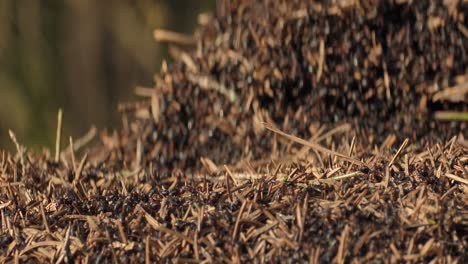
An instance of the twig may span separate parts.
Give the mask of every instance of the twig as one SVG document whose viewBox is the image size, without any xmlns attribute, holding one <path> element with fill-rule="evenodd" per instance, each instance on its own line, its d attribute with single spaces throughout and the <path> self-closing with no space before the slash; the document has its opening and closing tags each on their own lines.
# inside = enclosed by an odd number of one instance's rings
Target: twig
<svg viewBox="0 0 468 264">
<path fill-rule="evenodd" d="M 135 95 L 143 97 L 152 97 L 153 94 L 155 90 L 153 87 L 149 88 L 151 87 L 136 86 L 134 90 L 135 94 Z"/>
<path fill-rule="evenodd" d="M 468 121 L 468 112 L 464 112 L 448 111 L 438 111 L 436 112 L 435 113 L 435 118 L 436 120 L 447 121 Z"/>
<path fill-rule="evenodd" d="M 321 145 L 311 142 L 309 142 L 305 140 L 295 136 L 286 133 L 280 130 L 275 128 L 271 125 L 266 123 L 263 123 L 266 128 L 293 141 L 300 144 L 305 145 L 318 151 L 339 157 L 343 159 L 351 162 L 358 165 L 364 166 L 366 164 L 365 163 L 359 160 L 352 158 L 347 155 L 339 153 L 321 146 Z"/>
<path fill-rule="evenodd" d="M 343 263 L 345 262 L 346 250 L 346 244 L 349 230 L 349 226 L 347 225 L 346 224 L 341 234 L 341 236 L 339 240 L 339 247 L 337 257 L 336 256 L 337 263 Z"/>
<path fill-rule="evenodd" d="M 324 39 L 322 38 L 320 39 L 319 54 L 319 64 L 317 72 L 317 82 L 319 82 L 321 78 L 323 71 L 325 60 L 325 46 Z"/>
<path fill-rule="evenodd" d="M 24 183 L 22 182 L 14 182 L 10 183 L 0 184 L 0 188 L 5 188 L 13 186 L 24 186 Z"/>
<path fill-rule="evenodd" d="M 208 90 L 213 90 L 218 92 L 226 97 L 230 102 L 234 102 L 237 100 L 238 96 L 234 90 L 233 88 L 228 89 L 226 86 L 216 81 L 210 77 L 208 76 L 202 75 L 198 75 L 189 73 L 187 76 L 188 80 L 193 83 L 199 85 L 201 89 Z"/>
<path fill-rule="evenodd" d="M 74 143 L 73 146 L 69 146 L 62 152 L 62 156 L 63 155 L 68 152 L 70 152 L 73 147 L 73 151 L 76 152 L 93 140 L 97 133 L 97 128 L 94 126 L 92 126 L 88 132 L 83 136 L 73 142 Z"/>
<path fill-rule="evenodd" d="M 194 241 L 186 236 L 171 229 L 164 227 L 158 223 L 156 219 L 155 219 L 142 208 L 140 208 L 144 213 L 145 218 L 149 225 L 156 230 L 163 233 L 167 233 L 172 235 L 180 239 L 189 243 L 189 244 L 194 245 Z"/>
<path fill-rule="evenodd" d="M 246 206 L 247 201 L 245 200 L 244 200 L 238 213 L 238 215 L 235 224 L 232 236 L 232 242 L 234 242 L 236 238 L 239 227 L 240 221 L 244 210 Z"/>
<path fill-rule="evenodd" d="M 86 165 L 87 160 L 88 156 L 87 152 L 82 159 L 79 166 L 75 172 L 75 182 L 76 180 L 77 182 L 80 177 L 85 165 Z"/>
<path fill-rule="evenodd" d="M 153 35 L 156 41 L 161 42 L 167 42 L 176 43 L 182 45 L 192 45 L 196 44 L 196 39 L 192 36 L 180 33 L 167 30 L 160 29 L 156 29 L 155 31 L 154 29 Z"/>
<path fill-rule="evenodd" d="M 356 171 L 354 172 L 342 175 L 331 177 L 324 180 L 341 180 L 354 177 L 357 176 L 361 176 L 365 174 L 359 171 Z"/>
<path fill-rule="evenodd" d="M 70 136 L 69 140 L 70 144 L 70 152 L 72 163 L 73 170 L 76 170 L 76 161 L 74 151 L 74 145 L 72 137 Z"/>
<path fill-rule="evenodd" d="M 468 180 L 455 175 L 454 174 L 446 173 L 447 174 L 443 175 L 454 180 L 468 185 Z"/>
<path fill-rule="evenodd" d="M 9 135 L 11 139 L 15 145 L 19 156 L 20 158 L 20 162 L 21 162 L 23 177 L 26 173 L 26 170 L 24 156 L 24 152 L 22 148 L 18 142 L 16 136 L 12 130 L 9 130 Z"/>
<path fill-rule="evenodd" d="M 161 110 L 160 111 L 159 97 L 155 89 L 153 92 L 151 96 L 151 111 L 153 119 L 156 124 L 158 124 L 160 120 Z"/>
<path fill-rule="evenodd" d="M 468 92 L 468 82 L 466 82 L 450 87 L 446 88 L 438 92 L 432 97 L 432 101 L 434 102 L 448 100 L 446 101 L 457 102 L 464 101 L 464 97 Z"/>
<path fill-rule="evenodd" d="M 150 236 L 148 236 L 150 235 L 146 236 L 145 243 L 145 264 L 149 264 L 151 263 L 150 252 Z"/>
<path fill-rule="evenodd" d="M 388 165 L 388 167 L 391 167 L 395 161 L 407 145 L 409 141 L 409 139 L 405 139 L 404 141 L 396 153 L 391 160 Z"/>
<path fill-rule="evenodd" d="M 43 220 L 43 223 L 46 229 L 47 234 L 48 233 L 51 233 L 47 219 L 45 213 L 44 208 L 42 202 L 38 205 L 40 205 L 40 210 L 41 216 Z"/>
<path fill-rule="evenodd" d="M 55 158 L 55 162 L 58 163 L 60 158 L 61 139 L 62 129 L 62 109 L 59 109 L 57 119 L 57 126 L 56 139 Z"/>
<path fill-rule="evenodd" d="M 69 245 L 70 236 L 71 226 L 69 225 L 67 229 L 64 241 L 62 246 L 60 250 L 57 251 L 60 252 L 61 252 L 58 259 L 57 258 L 56 264 L 62 263 L 62 262 L 65 258 L 67 255 L 67 253 Z"/>
</svg>

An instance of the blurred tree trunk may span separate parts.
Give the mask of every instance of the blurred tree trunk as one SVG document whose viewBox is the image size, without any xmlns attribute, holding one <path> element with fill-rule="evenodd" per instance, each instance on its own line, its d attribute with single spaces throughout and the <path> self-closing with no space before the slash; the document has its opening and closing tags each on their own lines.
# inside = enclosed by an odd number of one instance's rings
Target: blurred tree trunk
<svg viewBox="0 0 468 264">
<path fill-rule="evenodd" d="M 91 122 L 99 124 L 107 122 L 106 115 L 106 109 L 108 109 L 109 101 L 102 88 L 104 83 L 99 76 L 102 67 L 101 52 L 101 46 L 103 33 L 102 24 L 98 2 L 100 1 L 88 0 L 66 0 L 66 4 L 63 27 L 64 32 L 63 36 L 65 65 L 64 69 L 65 85 L 70 102 L 70 106 L 64 110 L 70 109 L 74 118 L 75 126 L 81 130 Z"/>
<path fill-rule="evenodd" d="M 134 101 L 133 88 L 138 85 L 153 86 L 153 74 L 159 70 L 162 58 L 167 57 L 167 45 L 155 43 L 152 32 L 156 28 L 164 28 L 189 33 L 195 28 L 197 14 L 202 10 L 213 6 L 214 0 L 193 1 L 185 0 L 170 1 L 166 0 L 58 0 L 52 1 L 0 0 L 0 147 L 11 146 L 6 129 L 13 128 L 21 142 L 28 145 L 53 147 L 54 142 L 57 111 L 59 107 L 64 107 L 64 139 L 69 135 L 76 137 L 83 135 L 94 123 L 99 128 L 118 127 L 120 117 L 116 110 L 117 103 L 123 101 Z"/>
</svg>

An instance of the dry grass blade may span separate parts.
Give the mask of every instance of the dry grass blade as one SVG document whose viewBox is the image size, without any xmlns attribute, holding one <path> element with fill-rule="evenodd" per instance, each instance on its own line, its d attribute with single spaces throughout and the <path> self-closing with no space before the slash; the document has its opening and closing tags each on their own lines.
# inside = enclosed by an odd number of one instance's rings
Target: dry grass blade
<svg viewBox="0 0 468 264">
<path fill-rule="evenodd" d="M 265 123 L 262 124 L 268 129 L 293 141 L 300 144 L 307 146 L 320 152 L 328 154 L 339 157 L 343 159 L 358 165 L 365 166 L 365 163 L 361 161 L 348 156 L 326 148 L 321 146 L 318 144 L 306 141 L 306 140 L 300 138 L 286 133 L 276 128 L 269 124 Z"/>
<path fill-rule="evenodd" d="M 436 112 L 435 113 L 435 118 L 436 120 L 447 121 L 468 121 L 468 112 L 464 112 L 446 111 L 438 111 Z"/>
<path fill-rule="evenodd" d="M 354 177 L 357 176 L 361 176 L 365 174 L 361 173 L 363 172 L 357 171 L 355 172 L 354 172 L 342 175 L 332 177 L 325 179 L 328 180 L 341 180 Z"/>
</svg>

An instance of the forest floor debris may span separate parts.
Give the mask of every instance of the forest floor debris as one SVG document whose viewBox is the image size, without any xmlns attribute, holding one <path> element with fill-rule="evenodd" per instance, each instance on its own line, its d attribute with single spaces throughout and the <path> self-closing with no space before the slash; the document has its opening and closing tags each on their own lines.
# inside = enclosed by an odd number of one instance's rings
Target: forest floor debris
<svg viewBox="0 0 468 264">
<path fill-rule="evenodd" d="M 466 34 L 468 7 L 467 1 L 237 1 L 219 1 L 214 16 L 201 14 L 199 28 L 192 37 L 159 29 L 155 31 L 155 39 L 185 46 L 172 48 L 173 64 L 164 64 L 153 88 L 137 87 L 136 92 L 143 102 L 120 105 L 123 129 L 111 133 L 101 132 L 99 143 L 89 143 L 97 133 L 95 128 L 67 148 L 62 147 L 61 126 L 57 130 L 57 147 L 54 157 L 47 151 L 41 154 L 28 152 L 12 131 L 10 135 L 18 153 L 1 152 L 0 163 L 0 262 L 77 262 L 240 263 L 251 262 L 312 263 L 405 262 L 466 263 L 468 259 L 468 166 L 467 113 L 468 51 Z"/>
</svg>

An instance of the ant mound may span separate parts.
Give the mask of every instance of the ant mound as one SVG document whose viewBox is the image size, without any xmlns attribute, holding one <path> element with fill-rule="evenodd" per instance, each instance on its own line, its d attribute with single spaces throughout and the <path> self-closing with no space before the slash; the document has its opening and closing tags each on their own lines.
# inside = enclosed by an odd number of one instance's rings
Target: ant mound
<svg viewBox="0 0 468 264">
<path fill-rule="evenodd" d="M 176 61 L 170 65 L 164 64 L 153 88 L 137 88 L 137 94 L 146 97 L 141 103 L 122 105 L 123 127 L 121 131 L 101 134 L 101 143 L 91 146 L 82 157 L 74 151 L 91 137 L 85 137 L 61 153 L 58 144 L 55 160 L 46 153 L 40 156 L 26 152 L 11 132 L 17 155 L 3 153 L 0 160 L 0 262 L 187 263 L 365 263 L 370 262 L 467 263 L 468 142 L 466 138 L 468 79 L 468 1 L 260 1 L 220 0 L 214 16 L 200 15 L 200 25 L 193 37 L 161 30 L 154 31 L 156 39 L 176 43 L 170 50 Z"/>
</svg>

